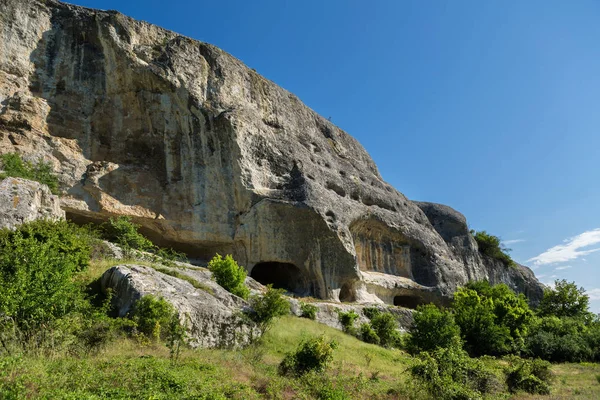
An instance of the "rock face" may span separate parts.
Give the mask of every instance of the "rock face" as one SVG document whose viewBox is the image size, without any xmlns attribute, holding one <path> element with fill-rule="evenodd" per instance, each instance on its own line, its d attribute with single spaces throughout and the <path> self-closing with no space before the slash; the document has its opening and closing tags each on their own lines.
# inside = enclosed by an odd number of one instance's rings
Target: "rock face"
<svg viewBox="0 0 600 400">
<path fill-rule="evenodd" d="M 47 0 L 3 0 L 0 5 L 0 152 L 18 151 L 27 158 L 49 161 L 60 176 L 63 209 L 72 220 L 102 220 L 115 215 L 130 215 L 143 225 L 147 234 L 158 243 L 175 247 L 195 257 L 207 259 L 216 253 L 231 253 L 258 281 L 284 287 L 297 294 L 338 301 L 383 302 L 411 307 L 424 301 L 448 299 L 456 287 L 474 278 L 506 283 L 535 299 L 541 295 L 541 286 L 526 267 L 509 269 L 479 254 L 462 215 L 444 206 L 412 202 L 381 179 L 375 163 L 356 140 L 304 105 L 297 98 L 217 48 L 110 11 L 98 11 Z"/>
<path fill-rule="evenodd" d="M 215 348 L 232 348 L 247 345 L 261 334 L 253 324 L 241 318 L 240 314 L 247 304 L 244 300 L 231 294 L 212 281 L 208 271 L 184 269 L 179 272 L 194 279 L 201 288 L 196 288 L 188 281 L 159 272 L 149 267 L 137 265 L 119 265 L 106 271 L 101 278 L 102 290 L 113 289 L 115 307 L 120 317 L 127 315 L 134 307 L 136 302 L 143 296 L 151 294 L 163 298 L 175 306 L 188 333 L 188 342 L 192 347 Z"/>
<path fill-rule="evenodd" d="M 65 217 L 65 213 L 60 207 L 60 202 L 58 196 L 53 195 L 47 186 L 39 183 L 19 178 L 6 178 L 0 182 L 0 228 L 6 228 L 13 229 L 18 225 L 38 219 L 59 219 Z"/>
</svg>

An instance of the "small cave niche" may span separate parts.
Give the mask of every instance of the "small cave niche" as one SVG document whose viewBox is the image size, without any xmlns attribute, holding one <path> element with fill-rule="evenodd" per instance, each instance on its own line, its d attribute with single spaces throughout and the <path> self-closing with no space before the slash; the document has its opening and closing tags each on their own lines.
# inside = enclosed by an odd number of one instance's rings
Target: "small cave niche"
<svg viewBox="0 0 600 400">
<path fill-rule="evenodd" d="M 274 288 L 283 289 L 297 295 L 307 295 L 308 293 L 304 278 L 299 268 L 290 263 L 276 262 L 269 262 L 258 262 L 252 269 L 250 273 L 251 277 L 263 285 L 267 285 L 271 284 Z"/>
<path fill-rule="evenodd" d="M 416 309 L 418 305 L 426 304 L 420 297 L 413 295 L 398 295 L 394 297 L 393 302 L 394 306 L 398 306 L 411 309 Z"/>
<path fill-rule="evenodd" d="M 339 296 L 339 300 L 342 302 L 354 302 L 356 301 L 356 297 L 354 291 L 350 285 L 348 284 L 343 284 L 340 290 Z"/>
</svg>

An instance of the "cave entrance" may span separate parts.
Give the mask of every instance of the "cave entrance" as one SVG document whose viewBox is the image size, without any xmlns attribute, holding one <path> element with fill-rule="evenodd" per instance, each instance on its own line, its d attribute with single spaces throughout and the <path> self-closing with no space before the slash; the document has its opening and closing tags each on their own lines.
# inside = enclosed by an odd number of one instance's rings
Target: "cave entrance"
<svg viewBox="0 0 600 400">
<path fill-rule="evenodd" d="M 302 276 L 300 269 L 293 264 L 289 263 L 275 262 L 260 262 L 253 267 L 250 274 L 251 277 L 260 283 L 264 285 L 272 284 L 274 288 L 279 288 L 298 295 L 305 295 L 307 291 L 305 283 L 305 277 Z"/>
<path fill-rule="evenodd" d="M 418 297 L 413 295 L 399 295 L 394 297 L 393 302 L 394 306 L 398 306 L 411 309 L 416 309 L 418 305 L 424 304 L 424 303 L 421 298 Z"/>
<path fill-rule="evenodd" d="M 339 300 L 342 302 L 352 302 L 356 301 L 356 297 L 354 292 L 349 284 L 345 284 L 341 287 L 339 295 Z"/>
</svg>

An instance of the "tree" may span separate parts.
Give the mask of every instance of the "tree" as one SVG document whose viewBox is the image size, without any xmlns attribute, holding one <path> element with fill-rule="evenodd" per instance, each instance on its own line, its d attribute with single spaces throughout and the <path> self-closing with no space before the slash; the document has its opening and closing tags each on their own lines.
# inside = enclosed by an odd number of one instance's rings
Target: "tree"
<svg viewBox="0 0 600 400">
<path fill-rule="evenodd" d="M 432 351 L 438 348 L 461 347 L 460 333 L 460 329 L 456 323 L 452 314 L 447 311 L 443 310 L 432 304 L 419 306 L 414 314 L 414 321 L 411 328 L 407 345 L 410 352 L 414 354 L 424 351 Z"/>
<path fill-rule="evenodd" d="M 556 280 L 554 289 L 550 288 L 545 289 L 543 297 L 538 310 L 538 315 L 543 316 L 572 317 L 575 318 L 592 318 L 588 310 L 589 304 L 589 297 L 585 292 L 583 287 L 578 288 L 574 282 L 568 282 L 564 280 Z"/>
<path fill-rule="evenodd" d="M 524 296 L 515 294 L 510 288 L 503 284 L 492 286 L 487 282 L 478 282 L 469 284 L 455 293 L 453 307 L 456 322 L 459 326 L 467 349 L 472 355 L 501 355 L 520 351 L 524 345 L 524 338 L 527 334 L 533 315 Z"/>
</svg>

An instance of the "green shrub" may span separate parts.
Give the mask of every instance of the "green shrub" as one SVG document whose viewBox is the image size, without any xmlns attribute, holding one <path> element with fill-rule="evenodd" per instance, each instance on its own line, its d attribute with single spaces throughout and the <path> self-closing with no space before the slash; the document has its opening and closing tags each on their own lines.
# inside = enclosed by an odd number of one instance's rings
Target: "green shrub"
<svg viewBox="0 0 600 400">
<path fill-rule="evenodd" d="M 356 330 L 354 326 L 354 323 L 359 316 L 355 311 L 351 310 L 346 312 L 338 311 L 338 319 L 342 326 L 344 332 L 352 335 L 356 335 Z"/>
<path fill-rule="evenodd" d="M 250 300 L 250 305 L 253 310 L 248 314 L 252 320 L 257 323 L 263 332 L 265 332 L 277 318 L 289 314 L 290 310 L 290 306 L 288 300 L 284 297 L 285 291 L 284 289 L 276 289 L 271 286 L 273 285 L 268 285 L 266 293 L 261 296 L 253 296 Z"/>
<path fill-rule="evenodd" d="M 550 393 L 550 386 L 552 375 L 550 369 L 551 365 L 549 362 L 538 359 L 532 360 L 526 360 L 515 357 L 510 360 L 510 364 L 506 369 L 506 381 L 509 391 L 513 393 L 519 391 L 524 391 L 528 393 L 546 395 Z"/>
<path fill-rule="evenodd" d="M 481 361 L 476 359 L 471 359 L 463 350 L 456 348 L 439 348 L 431 353 L 425 352 L 421 353 L 419 357 L 410 369 L 412 375 L 431 397 L 442 400 L 466 399 L 481 399 L 484 394 L 492 393 L 501 389 L 501 385 L 496 374 Z"/>
<path fill-rule="evenodd" d="M 311 304 L 301 302 L 300 305 L 301 313 L 301 317 L 311 319 L 311 320 L 315 320 L 316 318 L 316 314 L 319 308 Z"/>
<path fill-rule="evenodd" d="M 158 298 L 152 295 L 145 295 L 137 302 L 131 316 L 136 325 L 137 330 L 147 337 L 155 341 L 166 340 L 175 322 L 179 323 L 179 317 L 172 304 L 167 301 L 162 297 Z"/>
<path fill-rule="evenodd" d="M 526 338 L 526 354 L 532 357 L 538 357 L 553 362 L 570 362 L 593 361 L 597 358 L 598 345 L 600 344 L 600 332 L 597 332 L 594 324 L 588 324 L 586 321 L 579 318 L 561 317 L 549 316 L 536 319 L 534 324 L 532 324 L 530 335 Z"/>
<path fill-rule="evenodd" d="M 294 352 L 287 353 L 279 366 L 279 370 L 282 375 L 302 375 L 312 371 L 319 372 L 323 372 L 333 359 L 333 353 L 338 345 L 336 341 L 327 341 L 324 336 L 308 338 L 302 342 Z"/>
<path fill-rule="evenodd" d="M 0 180 L 10 177 L 17 177 L 36 181 L 48 186 L 50 190 L 53 194 L 58 194 L 58 179 L 54 174 L 51 165 L 40 160 L 35 164 L 28 162 L 24 162 L 18 153 L 9 153 L 0 156 L 0 161 L 4 172 L 0 174 Z"/>
<path fill-rule="evenodd" d="M 491 286 L 487 281 L 469 283 L 466 287 L 460 289 L 455 293 L 452 307 L 457 325 L 460 327 L 462 338 L 469 353 L 474 356 L 487 355 L 501 355 L 521 352 L 524 346 L 524 339 L 528 333 L 529 326 L 533 318 L 533 313 L 530 308 L 525 297 L 521 294 L 517 296 L 513 291 L 503 284 Z"/>
<path fill-rule="evenodd" d="M 382 311 L 376 307 L 365 307 L 364 309 L 363 307 L 362 313 L 370 320 L 371 320 L 381 313 Z"/>
<path fill-rule="evenodd" d="M 12 320 L 22 329 L 49 322 L 88 306 L 83 289 L 75 280 L 75 274 L 88 266 L 91 239 L 89 231 L 64 221 L 47 221 L 39 220 L 21 225 L 14 231 L 0 229 L 0 315 Z"/>
<path fill-rule="evenodd" d="M 537 311 L 540 316 L 546 316 L 567 317 L 587 319 L 591 317 L 589 310 L 589 297 L 585 292 L 583 287 L 578 288 L 574 282 L 570 283 L 564 280 L 555 280 L 555 288 L 546 288 L 541 302 Z"/>
<path fill-rule="evenodd" d="M 136 224 L 127 216 L 120 216 L 116 218 L 110 218 L 109 221 L 103 224 L 103 229 L 105 233 L 105 237 L 109 240 L 118 244 L 125 250 L 131 249 L 143 251 L 151 251 L 155 249 L 153 243 L 139 232 L 140 225 Z"/>
<path fill-rule="evenodd" d="M 237 264 L 230 254 L 223 259 L 221 255 L 217 254 L 208 264 L 208 268 L 212 273 L 215 280 L 218 284 L 230 292 L 244 299 L 248 298 L 250 292 L 245 283 L 245 281 L 247 274 L 245 269 Z"/>
<path fill-rule="evenodd" d="M 398 328 L 398 321 L 390 312 L 382 312 L 375 316 L 371 321 L 371 326 L 379 338 L 381 345 L 385 347 L 400 347 L 401 337 Z"/>
<path fill-rule="evenodd" d="M 506 248 L 501 245 L 501 240 L 497 236 L 491 235 L 484 231 L 477 232 L 471 231 L 472 234 L 478 245 L 479 252 L 483 254 L 503 262 L 507 266 L 512 266 L 516 265 L 508 253 L 511 249 Z"/>
<path fill-rule="evenodd" d="M 367 323 L 362 323 L 360 329 L 360 334 L 361 340 L 367 343 L 375 344 L 379 345 L 381 341 L 375 330 L 372 328 L 371 324 Z"/>
<path fill-rule="evenodd" d="M 410 353 L 416 354 L 422 351 L 431 351 L 440 348 L 461 347 L 460 329 L 456 323 L 452 314 L 447 311 L 443 310 L 432 304 L 419 306 L 413 315 L 414 321 L 411 328 L 407 344 L 407 348 Z"/>
</svg>

